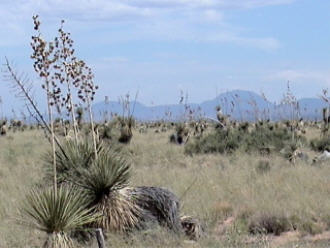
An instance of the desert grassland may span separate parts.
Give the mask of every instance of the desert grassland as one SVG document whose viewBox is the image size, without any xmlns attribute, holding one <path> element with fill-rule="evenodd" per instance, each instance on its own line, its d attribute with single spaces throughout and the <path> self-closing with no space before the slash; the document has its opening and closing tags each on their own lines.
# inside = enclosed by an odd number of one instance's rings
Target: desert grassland
<svg viewBox="0 0 330 248">
<path fill-rule="evenodd" d="M 184 155 L 184 147 L 168 143 L 170 133 L 156 133 L 151 129 L 145 135 L 135 132 L 132 141 L 125 149 L 132 163 L 132 185 L 160 186 L 170 189 L 181 199 L 181 213 L 199 218 L 205 226 L 206 235 L 196 242 L 187 241 L 185 237 L 178 236 L 160 227 L 133 233 L 126 237 L 116 234 L 108 234 L 107 247 L 330 247 L 330 177 L 330 164 L 325 163 L 316 167 L 300 160 L 294 166 L 276 154 L 268 157 L 240 152 L 229 155 L 210 154 L 190 156 Z M 42 186 L 41 182 L 44 174 L 43 163 L 41 157 L 49 146 L 41 131 L 11 132 L 0 140 L 0 247 L 41 247 L 43 234 L 20 224 L 18 209 L 27 192 L 36 185 Z M 278 228 L 285 226 L 292 231 L 283 233 L 279 236 L 256 234 L 249 234 L 249 227 L 275 219 Z M 320 134 L 315 130 L 309 129 L 306 137 L 313 138 Z M 260 166 L 260 161 L 269 161 L 269 166 L 265 168 Z M 310 156 L 316 155 L 306 148 Z M 92 247 L 98 247 L 95 242 Z"/>
</svg>

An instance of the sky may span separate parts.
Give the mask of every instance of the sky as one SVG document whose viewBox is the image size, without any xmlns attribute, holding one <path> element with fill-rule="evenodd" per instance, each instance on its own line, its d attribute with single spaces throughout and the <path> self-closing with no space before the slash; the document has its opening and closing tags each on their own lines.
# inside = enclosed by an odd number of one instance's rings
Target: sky
<svg viewBox="0 0 330 248">
<path fill-rule="evenodd" d="M 188 102 L 198 103 L 215 98 L 217 94 L 236 89 L 250 90 L 259 93 L 263 92 L 272 101 L 279 101 L 285 92 L 288 80 L 294 93 L 298 98 L 319 96 L 323 89 L 330 88 L 330 1 L 326 0 L 69 0 L 0 0 L 0 61 L 3 65 L 5 55 L 14 63 L 16 69 L 27 74 L 34 86 L 36 99 L 41 101 L 41 85 L 32 68 L 30 40 L 34 33 L 32 15 L 39 14 L 42 33 L 46 40 L 51 40 L 57 33 L 61 19 L 65 20 L 64 29 L 72 34 L 78 57 L 84 60 L 93 70 L 96 82 L 100 88 L 96 94 L 96 101 L 101 101 L 108 95 L 112 101 L 128 93 L 133 96 L 138 92 L 138 101 L 148 105 L 179 103 L 181 90 L 188 96 Z M 21 102 L 15 99 L 6 81 L 0 78 L 0 94 L 5 109 L 20 106 Z"/>
</svg>

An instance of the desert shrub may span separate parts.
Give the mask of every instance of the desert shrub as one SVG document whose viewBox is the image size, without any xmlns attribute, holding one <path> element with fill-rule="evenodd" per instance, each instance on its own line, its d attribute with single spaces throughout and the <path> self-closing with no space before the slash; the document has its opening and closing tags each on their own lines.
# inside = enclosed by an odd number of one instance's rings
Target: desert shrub
<svg viewBox="0 0 330 248">
<path fill-rule="evenodd" d="M 246 135 L 245 148 L 246 151 L 256 150 L 260 151 L 264 148 L 269 148 L 270 150 L 279 151 L 289 143 L 292 141 L 292 133 L 285 128 L 280 128 L 272 129 L 267 126 L 258 126 L 257 128 L 253 129 L 250 133 Z"/>
<path fill-rule="evenodd" d="M 280 152 L 283 156 L 285 158 L 291 162 L 291 163 L 295 164 L 296 160 L 299 159 L 306 162 L 308 159 L 308 155 L 304 153 L 300 150 L 301 143 L 299 142 L 293 141 L 289 141 L 281 151 L 280 149 Z"/>
<path fill-rule="evenodd" d="M 108 143 L 114 144 L 117 143 L 120 136 L 120 131 L 119 124 L 117 119 L 118 118 L 114 119 L 109 122 L 103 124 L 97 125 L 98 135 L 99 135 L 99 139 Z"/>
<path fill-rule="evenodd" d="M 315 235 L 323 232 L 324 231 L 322 230 L 327 228 L 327 223 L 324 223 L 325 226 L 323 228 L 323 225 L 319 222 L 312 218 L 312 219 L 307 217 L 303 218 L 302 218 L 296 215 L 292 215 L 289 219 L 291 225 L 293 229 L 293 230 L 297 230 L 301 232 L 303 234 L 308 234 Z M 327 220 L 328 219 L 323 220 L 326 222 Z"/>
<path fill-rule="evenodd" d="M 189 133 L 189 129 L 185 126 L 185 123 L 178 123 L 176 124 L 175 133 L 171 134 L 169 139 L 171 143 L 181 144 L 185 143 L 186 140 Z"/>
<path fill-rule="evenodd" d="M 282 215 L 270 214 L 268 214 L 264 213 L 253 217 L 250 219 L 248 225 L 248 229 L 251 234 L 270 234 L 279 235 L 282 233 L 290 230 L 292 226 L 288 218 Z"/>
<path fill-rule="evenodd" d="M 323 229 L 322 225 L 315 221 L 308 219 L 302 219 L 298 216 L 294 215 L 287 217 L 283 215 L 275 214 L 271 214 L 263 213 L 263 214 L 252 216 L 249 220 L 248 225 L 248 229 L 251 234 L 270 234 L 279 235 L 284 232 L 292 230 L 297 230 L 303 233 L 307 233 L 313 235 L 317 234 L 322 233 Z"/>
<path fill-rule="evenodd" d="M 133 136 L 132 130 L 135 126 L 135 119 L 131 116 L 127 116 L 129 117 L 118 117 L 118 120 L 120 124 L 120 136 L 118 139 L 119 142 L 122 143 L 126 144 L 130 143 L 131 140 Z"/>
<path fill-rule="evenodd" d="M 330 150 L 330 138 L 329 136 L 325 136 L 321 138 L 316 138 L 311 140 L 310 145 L 311 149 L 318 152 L 323 152 L 325 150 Z"/>
<path fill-rule="evenodd" d="M 114 136 L 113 132 L 113 128 L 112 125 L 105 125 L 107 124 L 103 125 L 99 128 L 99 138 L 102 140 L 108 141 L 113 140 L 113 136 Z"/>
<path fill-rule="evenodd" d="M 247 132 L 244 128 L 232 129 L 220 129 L 218 128 L 214 131 L 206 136 L 199 139 L 196 139 L 185 147 L 185 152 L 190 155 L 194 153 L 231 153 L 239 149 L 240 149 L 246 152 L 252 152 L 269 153 L 273 151 L 279 152 L 282 148 L 287 146 L 287 144 L 292 143 L 292 133 L 285 128 L 269 128 L 267 125 L 257 126 L 257 127 L 249 132 Z M 297 137 L 293 142 L 304 142 L 303 137 Z"/>
<path fill-rule="evenodd" d="M 213 132 L 199 139 L 195 139 L 194 142 L 188 143 L 185 148 L 185 153 L 192 155 L 194 153 L 231 153 L 238 149 L 243 138 L 239 131 L 233 131 L 221 129 L 217 129 Z"/>
<path fill-rule="evenodd" d="M 311 220 L 306 220 L 298 227 L 300 231 L 305 232 L 309 234 L 314 235 L 319 234 L 323 232 L 323 229 L 321 224 L 313 221 Z"/>
<path fill-rule="evenodd" d="M 81 128 L 83 123 L 84 109 L 83 107 L 77 107 L 75 111 L 77 123 L 78 124 L 78 128 Z"/>
<path fill-rule="evenodd" d="M 5 136 L 7 134 L 7 130 L 6 123 L 7 125 L 7 120 L 0 120 L 0 134 L 1 136 Z"/>
<path fill-rule="evenodd" d="M 5 136 L 7 133 L 7 129 L 5 125 L 3 126 L 1 126 L 0 129 L 0 134 L 1 136 Z"/>
<path fill-rule="evenodd" d="M 96 124 L 94 128 L 96 132 L 98 135 L 98 139 L 107 143 L 108 144 L 112 145 L 116 145 L 119 143 L 125 144 L 129 143 L 133 135 L 132 132 L 133 127 L 134 128 L 135 124 L 135 120 L 132 118 L 117 117 L 112 120 L 108 122 L 101 124 Z M 90 135 L 92 129 L 90 124 L 84 124 L 82 129 L 83 133 L 86 137 Z"/>
</svg>

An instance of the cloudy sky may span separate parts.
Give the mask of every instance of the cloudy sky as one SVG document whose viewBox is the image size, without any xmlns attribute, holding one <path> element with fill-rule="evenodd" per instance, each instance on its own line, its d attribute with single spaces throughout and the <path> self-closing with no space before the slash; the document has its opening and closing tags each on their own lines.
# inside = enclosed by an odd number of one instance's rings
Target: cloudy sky
<svg viewBox="0 0 330 248">
<path fill-rule="evenodd" d="M 314 97 L 321 93 L 322 88 L 330 87 L 330 1 L 326 0 L 69 0 L 0 0 L 0 61 L 3 65 L 4 56 L 15 62 L 16 68 L 27 73 L 35 85 L 37 96 L 40 92 L 40 85 L 32 69 L 32 62 L 29 58 L 31 51 L 29 44 L 33 32 L 32 15 L 39 14 L 42 24 L 43 35 L 49 39 L 56 34 L 61 19 L 65 19 L 65 30 L 70 31 L 74 40 L 78 56 L 86 61 L 93 69 L 100 89 L 97 95 L 97 100 L 103 100 L 105 95 L 114 100 L 128 92 L 132 95 L 139 91 L 139 101 L 147 105 L 156 104 L 178 103 L 181 90 L 188 93 L 190 102 L 198 103 L 215 97 L 219 93 L 235 89 L 251 90 L 259 93 L 263 91 L 270 100 L 279 100 L 285 90 L 288 79 L 297 97 Z M 2 81 L 0 85 L 0 94 L 6 106 L 16 106 L 9 90 L 7 83 Z"/>
</svg>

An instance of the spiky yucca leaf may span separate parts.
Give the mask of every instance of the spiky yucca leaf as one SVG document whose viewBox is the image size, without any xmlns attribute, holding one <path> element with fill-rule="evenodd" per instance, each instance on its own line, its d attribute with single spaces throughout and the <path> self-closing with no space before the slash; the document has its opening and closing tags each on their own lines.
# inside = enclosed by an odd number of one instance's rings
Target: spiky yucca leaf
<svg viewBox="0 0 330 248">
<path fill-rule="evenodd" d="M 98 159 L 93 161 L 91 168 L 81 170 L 79 178 L 75 178 L 77 184 L 85 190 L 97 212 L 102 215 L 96 224 L 97 226 L 108 230 L 117 231 L 125 231 L 138 226 L 139 222 L 138 218 L 140 214 L 141 210 L 134 202 L 127 193 L 126 187 L 128 186 L 130 175 L 130 165 L 122 154 L 107 150 L 99 155 Z"/>
<path fill-rule="evenodd" d="M 56 157 L 57 171 L 58 183 L 60 184 L 73 176 L 79 176 L 79 172 L 81 168 L 88 168 L 92 163 L 95 157 L 94 148 L 92 143 L 87 140 L 80 141 L 77 145 L 74 141 L 68 140 L 63 146 L 63 151 L 59 150 L 56 151 Z M 44 160 L 46 164 L 47 175 L 52 177 L 52 169 L 53 159 L 49 150 L 44 156 Z M 101 144 L 98 144 L 97 149 L 98 153 L 101 153 L 103 148 Z"/>
<path fill-rule="evenodd" d="M 70 232 L 79 229 L 88 224 L 94 222 L 99 218 L 92 209 L 88 207 L 89 203 L 86 199 L 85 195 L 75 188 L 62 186 L 58 188 L 57 194 L 54 193 L 54 189 L 50 188 L 42 191 L 34 190 L 28 195 L 21 210 L 24 223 L 32 227 L 47 233 L 48 234 L 48 238 L 45 243 L 45 247 L 71 247 L 73 243 L 69 235 Z M 58 244 L 58 246 L 53 245 Z"/>
<path fill-rule="evenodd" d="M 98 160 L 94 160 L 90 168 L 80 170 L 80 177 L 76 179 L 80 185 L 87 189 L 87 193 L 91 195 L 94 201 L 99 201 L 103 196 L 108 194 L 113 191 L 121 189 L 128 185 L 130 177 L 130 165 L 127 161 L 122 154 L 108 150 L 98 155 Z"/>
</svg>

